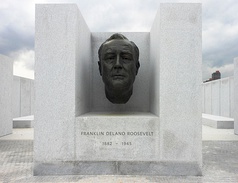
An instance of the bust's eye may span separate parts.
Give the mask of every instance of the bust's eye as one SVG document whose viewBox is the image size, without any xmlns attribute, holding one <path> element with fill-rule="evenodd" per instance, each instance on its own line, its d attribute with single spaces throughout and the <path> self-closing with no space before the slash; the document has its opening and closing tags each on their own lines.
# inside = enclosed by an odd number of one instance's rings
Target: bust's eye
<svg viewBox="0 0 238 183">
<path fill-rule="evenodd" d="M 122 57 L 124 60 L 132 60 L 133 59 L 131 54 L 123 54 Z"/>
<path fill-rule="evenodd" d="M 116 56 L 113 54 L 108 54 L 107 56 L 106 54 L 104 60 L 106 61 L 110 61 L 114 60 Z"/>
</svg>

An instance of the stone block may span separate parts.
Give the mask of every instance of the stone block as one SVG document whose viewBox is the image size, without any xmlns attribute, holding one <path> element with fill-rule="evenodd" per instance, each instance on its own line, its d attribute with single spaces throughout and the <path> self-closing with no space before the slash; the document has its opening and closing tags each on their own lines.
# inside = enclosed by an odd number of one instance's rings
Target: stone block
<svg viewBox="0 0 238 183">
<path fill-rule="evenodd" d="M 27 116 L 21 117 L 13 118 L 13 128 L 33 128 L 34 126 L 34 117 L 32 114 L 31 116 Z"/>
<path fill-rule="evenodd" d="M 234 94 L 234 111 L 237 111 L 235 112 L 234 113 L 234 131 L 237 136 L 238 134 L 238 111 L 237 113 L 238 109 L 238 91 L 237 93 L 238 89 L 238 58 L 237 56 L 234 60 L 234 92 L 233 90 Z"/>
<path fill-rule="evenodd" d="M 211 85 L 211 114 L 214 115 L 219 116 L 220 114 L 220 105 L 221 107 L 220 102 L 220 80 L 215 80 L 217 81 L 214 81 L 210 83 Z"/>
<path fill-rule="evenodd" d="M 230 117 L 230 82 L 229 78 L 223 78 L 225 79 L 221 79 L 221 107 L 220 111 L 221 109 L 221 114 L 219 115 L 226 117 Z"/>
<path fill-rule="evenodd" d="M 234 129 L 234 119 L 232 118 L 225 117 L 213 115 L 207 114 L 202 114 L 202 121 L 203 125 L 209 126 L 214 128 L 221 129 Z"/>
<path fill-rule="evenodd" d="M 35 45 L 35 125 L 34 123 L 35 135 L 34 140 L 35 162 L 49 162 L 58 161 L 60 162 L 74 160 L 75 150 L 75 116 L 87 112 L 90 103 L 89 86 L 90 85 L 89 78 L 91 74 L 89 67 L 91 63 L 91 38 L 90 33 L 83 19 L 78 10 L 77 5 L 69 4 L 58 5 L 52 4 L 39 5 L 36 5 L 36 22 Z"/>
<path fill-rule="evenodd" d="M 30 115 L 34 114 L 34 80 L 17 76 L 13 76 L 13 99 L 12 103 L 13 113 L 13 118 L 15 118 Z"/>
<path fill-rule="evenodd" d="M 204 84 L 204 103 L 205 109 L 204 113 L 209 114 L 213 113 L 212 112 L 212 86 L 210 82 L 208 82 Z"/>
<path fill-rule="evenodd" d="M 9 58 L 3 55 L 0 55 L 0 136 L 4 136 L 12 133 L 12 108 L 12 104 L 13 76 L 13 61 Z"/>
<path fill-rule="evenodd" d="M 201 69 L 202 57 L 202 46 L 201 41 L 202 37 L 201 32 L 202 28 L 201 9 L 201 4 L 173 4 L 167 3 L 169 4 L 161 4 L 160 9 L 159 19 L 155 24 L 153 28 L 159 29 L 159 56 L 159 77 L 160 81 L 159 86 L 159 102 L 160 132 L 160 157 L 162 161 L 180 161 L 193 162 L 199 166 L 201 171 L 202 165 L 202 159 L 201 148 L 202 150 L 201 134 L 202 130 L 201 121 L 202 112 L 201 107 L 201 94 L 202 73 Z"/>
<path fill-rule="evenodd" d="M 21 116 L 26 116 L 31 115 L 31 80 L 26 78 L 22 78 L 21 76 L 20 81 L 20 106 Z"/>
<path fill-rule="evenodd" d="M 234 107 L 234 77 L 229 77 L 230 87 L 230 113 L 229 117 L 234 118 L 234 112 L 235 114 Z"/>
<path fill-rule="evenodd" d="M 20 117 L 21 115 L 21 105 L 20 100 L 21 102 L 20 93 L 21 90 L 20 85 L 20 77 L 16 76 L 13 76 L 13 91 L 12 95 L 13 93 L 12 102 L 13 114 L 13 118 Z"/>
</svg>

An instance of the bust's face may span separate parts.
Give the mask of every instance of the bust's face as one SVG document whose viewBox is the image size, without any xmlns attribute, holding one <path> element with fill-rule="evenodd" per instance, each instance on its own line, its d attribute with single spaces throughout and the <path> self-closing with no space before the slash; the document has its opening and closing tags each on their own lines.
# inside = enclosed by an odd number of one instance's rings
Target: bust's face
<svg viewBox="0 0 238 183">
<path fill-rule="evenodd" d="M 137 70 L 135 56 L 135 52 L 132 44 L 128 40 L 124 40 L 116 39 L 117 40 L 112 40 L 104 44 L 102 49 L 100 61 L 99 63 L 100 67 L 100 73 L 102 76 L 103 81 L 105 84 L 106 89 L 111 90 L 118 90 L 120 91 L 132 89 L 133 84 L 137 73 Z"/>
</svg>

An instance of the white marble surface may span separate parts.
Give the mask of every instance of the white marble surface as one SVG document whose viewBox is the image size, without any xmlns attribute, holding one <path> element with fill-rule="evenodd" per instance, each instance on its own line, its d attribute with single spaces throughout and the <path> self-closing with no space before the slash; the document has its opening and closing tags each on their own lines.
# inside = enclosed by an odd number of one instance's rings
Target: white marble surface
<svg viewBox="0 0 238 183">
<path fill-rule="evenodd" d="M 3 55 L 0 55 L 0 136 L 3 136 L 12 133 L 12 94 L 13 76 L 13 62 L 10 58 Z"/>
</svg>

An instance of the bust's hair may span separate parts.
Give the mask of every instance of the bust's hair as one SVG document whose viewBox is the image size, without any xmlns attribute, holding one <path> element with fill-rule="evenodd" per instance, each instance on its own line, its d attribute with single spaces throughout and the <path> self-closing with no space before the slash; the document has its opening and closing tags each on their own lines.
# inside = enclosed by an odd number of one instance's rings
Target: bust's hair
<svg viewBox="0 0 238 183">
<path fill-rule="evenodd" d="M 116 33 L 114 34 L 110 37 L 104 42 L 102 43 L 98 51 L 98 56 L 100 61 L 101 59 L 101 52 L 104 45 L 106 43 L 112 40 L 127 40 L 129 41 L 125 36 L 119 33 Z M 135 65 L 139 65 L 139 50 L 135 43 L 131 41 L 130 42 L 133 46 L 135 52 L 135 56 L 136 56 L 135 60 L 137 64 Z"/>
</svg>

